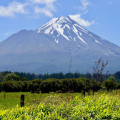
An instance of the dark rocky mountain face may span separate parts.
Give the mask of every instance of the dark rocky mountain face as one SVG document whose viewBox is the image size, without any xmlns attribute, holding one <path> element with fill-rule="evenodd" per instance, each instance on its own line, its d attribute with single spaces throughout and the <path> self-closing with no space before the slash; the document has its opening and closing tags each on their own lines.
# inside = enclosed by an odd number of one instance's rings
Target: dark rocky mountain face
<svg viewBox="0 0 120 120">
<path fill-rule="evenodd" d="M 70 17 L 71 16 L 65 17 L 63 16 L 59 18 L 54 18 L 50 21 L 36 30 L 35 31 L 31 30 L 29 31 L 25 30 L 21 30 L 21 31 L 15 34 L 14 34 L 2 42 L 0 44 L 0 69 L 1 71 L 5 70 L 18 71 L 26 72 L 45 73 L 61 72 L 61 71 L 65 73 L 69 71 L 69 66 L 71 58 L 72 56 L 72 63 L 71 72 L 76 72 L 86 73 L 87 71 L 92 72 L 93 72 L 93 68 L 95 61 L 97 61 L 101 56 L 105 61 L 108 60 L 108 65 L 106 66 L 106 70 L 108 70 L 112 73 L 118 71 L 116 70 L 119 70 L 120 61 L 119 63 L 120 55 L 120 47 L 106 40 L 105 40 L 98 36 L 88 31 L 81 26 Z"/>
</svg>

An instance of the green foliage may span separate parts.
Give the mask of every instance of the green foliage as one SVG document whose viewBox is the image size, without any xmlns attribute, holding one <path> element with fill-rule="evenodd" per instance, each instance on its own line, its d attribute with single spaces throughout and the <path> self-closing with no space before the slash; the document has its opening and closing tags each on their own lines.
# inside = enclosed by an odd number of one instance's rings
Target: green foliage
<svg viewBox="0 0 120 120">
<path fill-rule="evenodd" d="M 20 77 L 14 73 L 8 73 L 10 74 L 6 74 L 3 78 L 3 81 L 9 81 L 7 80 L 15 81 L 19 81 L 20 79 Z"/>
<path fill-rule="evenodd" d="M 76 85 L 77 83 L 75 91 L 73 90 L 75 92 L 80 92 L 85 88 L 85 84 L 83 80 L 79 78 L 75 81 L 77 82 Z"/>
<path fill-rule="evenodd" d="M 69 73 L 63 74 L 62 72 L 58 73 L 56 73 L 48 74 L 48 73 L 43 75 L 41 74 L 35 75 L 37 74 L 32 73 L 28 73 L 18 72 L 13 72 L 20 77 L 20 80 L 26 81 L 26 77 L 28 81 L 36 79 L 40 79 L 44 80 L 50 78 L 60 79 L 71 78 L 81 78 L 79 77 L 87 78 L 91 79 L 91 74 L 87 73 L 88 74 L 81 74 L 76 72 L 74 73 Z M 8 74 L 13 73 L 10 71 L 3 71 L 5 72 L 1 72 L 0 75 L 0 82 L 4 81 L 3 80 L 3 77 L 7 75 Z M 102 74 L 98 74 L 96 73 L 95 75 L 96 77 L 100 75 L 103 76 L 105 76 Z M 120 75 L 118 74 L 116 79 L 119 79 L 120 77 Z M 106 76 L 105 79 L 107 79 L 110 75 L 110 74 Z M 104 79 L 103 78 L 103 77 L 102 78 L 97 81 Z"/>
<path fill-rule="evenodd" d="M 13 87 L 13 82 L 9 80 L 8 81 L 4 81 L 2 84 L 2 90 L 8 92 L 13 92 L 14 86 Z"/>
<path fill-rule="evenodd" d="M 104 83 L 105 88 L 106 87 L 108 91 L 111 90 L 118 88 L 117 87 L 117 83 L 112 80 L 105 80 Z"/>
<path fill-rule="evenodd" d="M 110 76 L 108 79 L 109 80 L 113 80 L 111 81 L 117 82 L 115 77 L 114 76 Z"/>
<path fill-rule="evenodd" d="M 28 86 L 28 82 L 26 81 L 19 81 L 17 82 L 16 80 L 16 84 L 17 83 L 19 88 L 18 91 L 25 92 L 29 91 Z"/>
<path fill-rule="evenodd" d="M 117 89 L 120 89 L 120 82 L 117 86 Z"/>
<path fill-rule="evenodd" d="M 40 88 L 42 92 L 47 92 L 45 93 L 50 92 L 55 92 L 61 89 L 62 87 L 61 81 L 63 80 L 53 79 L 52 78 L 50 79 L 44 80 L 41 84 Z"/>
<path fill-rule="evenodd" d="M 31 104 L 22 108 L 18 105 L 15 107 L 11 109 L 0 109 L 0 118 L 4 120 L 4 119 L 13 120 L 19 119 L 20 120 L 61 120 L 102 120 L 102 119 L 109 120 L 120 120 L 120 111 L 119 107 L 120 105 L 120 101 L 119 96 L 112 96 L 107 94 L 100 94 L 102 95 L 88 96 L 81 98 L 79 95 L 72 99 L 71 97 L 70 101 L 68 101 L 65 99 L 61 99 L 61 96 L 54 95 L 50 95 L 45 98 L 43 102 L 41 102 L 38 104 Z"/>
<path fill-rule="evenodd" d="M 22 77 L 22 81 L 27 81 L 27 78 L 26 77 Z"/>
<path fill-rule="evenodd" d="M 2 90 L 2 83 L 0 83 L 0 93 Z"/>
<path fill-rule="evenodd" d="M 38 92 L 39 92 L 40 88 L 40 87 L 42 80 L 38 79 L 33 79 L 35 80 L 29 81 L 29 86 L 28 84 L 29 91 L 33 92 L 31 93 Z"/>
<path fill-rule="evenodd" d="M 3 80 L 3 75 L 4 74 L 0 73 L 0 82 L 4 81 Z"/>
<path fill-rule="evenodd" d="M 11 92 L 18 92 L 22 91 L 23 92 L 27 92 L 28 90 L 28 82 L 26 81 L 13 81 L 7 80 L 9 81 L 5 81 L 1 83 L 2 88 L 1 86 L 2 90 L 2 91 Z"/>
<path fill-rule="evenodd" d="M 92 85 L 91 86 L 91 82 L 90 79 L 84 79 L 85 86 L 85 90 L 88 91 L 90 90 Z"/>
<path fill-rule="evenodd" d="M 42 93 L 46 93 L 59 91 L 64 92 L 81 92 L 83 90 L 88 91 L 92 89 L 93 88 L 92 84 L 93 84 L 88 78 L 82 78 L 83 77 L 76 79 L 77 78 L 67 79 L 69 78 L 62 79 L 58 79 L 50 78 L 46 80 L 35 79 L 31 81 L 16 81 L 6 80 L 3 82 L 1 84 L 2 91 L 11 92 L 15 92 L 24 91 L 22 92 L 31 91 L 33 94 L 34 92 L 39 93 L 40 90 Z M 100 89 L 101 85 L 99 82 L 94 82 L 94 88 L 95 91 Z"/>
<path fill-rule="evenodd" d="M 93 80 L 92 81 L 92 90 L 96 91 L 100 90 L 101 86 L 102 86 L 101 82 L 97 82 Z"/>
</svg>

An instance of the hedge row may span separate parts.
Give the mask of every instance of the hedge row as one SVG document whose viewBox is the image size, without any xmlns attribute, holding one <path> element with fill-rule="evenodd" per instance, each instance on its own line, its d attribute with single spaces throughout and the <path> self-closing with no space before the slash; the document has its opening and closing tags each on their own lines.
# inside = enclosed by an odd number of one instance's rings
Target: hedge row
<svg viewBox="0 0 120 120">
<path fill-rule="evenodd" d="M 56 79 L 53 78 L 45 80 L 35 79 L 31 81 L 7 81 L 0 83 L 0 89 L 1 91 L 12 92 L 17 92 L 21 91 L 24 92 L 31 91 L 32 93 L 34 92 L 38 92 L 40 91 L 44 93 L 51 92 L 57 92 L 55 91 L 61 92 L 65 92 L 69 91 L 76 92 L 81 92 L 83 90 L 87 91 L 94 88 L 94 90 L 99 90 L 101 87 L 101 83 L 99 82 L 95 82 L 95 80 L 93 85 L 93 81 L 91 81 L 87 78 L 81 78 L 75 79 L 77 78 L 69 79 Z"/>
</svg>

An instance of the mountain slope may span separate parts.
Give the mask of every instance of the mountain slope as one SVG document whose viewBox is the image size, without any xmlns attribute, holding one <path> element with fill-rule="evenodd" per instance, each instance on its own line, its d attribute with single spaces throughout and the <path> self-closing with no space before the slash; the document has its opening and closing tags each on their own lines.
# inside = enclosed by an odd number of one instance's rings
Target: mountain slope
<svg viewBox="0 0 120 120">
<path fill-rule="evenodd" d="M 61 16 L 63 17 L 58 18 L 54 18 L 49 22 L 44 25 L 36 30 L 37 33 L 43 33 L 47 35 L 48 36 L 52 36 L 53 40 L 54 41 L 60 46 L 64 48 L 64 49 L 68 49 L 75 52 L 77 51 L 78 53 L 81 52 L 80 49 L 84 49 L 90 51 L 88 50 L 95 51 L 96 49 L 96 52 L 101 53 L 105 55 L 120 55 L 120 47 L 119 47 L 114 44 L 109 42 L 110 41 L 105 40 L 94 34 L 88 31 L 81 26 L 70 18 L 69 16 L 67 17 Z M 76 51 L 73 50 L 77 49 L 76 50 Z"/>
<path fill-rule="evenodd" d="M 31 31 L 23 30 L 13 35 L 4 41 L 0 43 L 0 54 L 15 54 L 30 53 L 35 53 L 47 51 L 51 50 L 60 51 L 60 47 L 59 49 L 58 47 L 55 43 L 50 41 L 51 38 L 46 36 L 45 34 L 40 33 L 39 35 L 37 34 L 33 31 Z"/>
<path fill-rule="evenodd" d="M 100 58 L 101 57 L 105 60 L 109 60 L 108 69 L 109 71 L 113 72 L 119 69 L 118 65 L 120 65 L 120 62 L 117 60 L 120 59 L 120 47 L 106 40 L 105 40 L 91 32 L 82 27 L 81 25 L 73 20 L 71 16 L 65 17 L 63 16 L 58 18 L 54 18 L 50 21 L 44 25 L 35 30 L 36 31 L 30 30 L 22 30 L 18 33 L 14 34 L 2 42 L 0 44 L 0 67 L 1 71 L 4 70 L 20 71 L 27 72 L 46 73 L 46 72 L 50 73 L 57 72 L 68 72 L 70 60 L 72 56 L 72 66 L 71 71 L 73 72 L 78 71 L 84 73 L 88 70 L 92 73 L 92 67 L 94 66 L 94 62 Z"/>
</svg>

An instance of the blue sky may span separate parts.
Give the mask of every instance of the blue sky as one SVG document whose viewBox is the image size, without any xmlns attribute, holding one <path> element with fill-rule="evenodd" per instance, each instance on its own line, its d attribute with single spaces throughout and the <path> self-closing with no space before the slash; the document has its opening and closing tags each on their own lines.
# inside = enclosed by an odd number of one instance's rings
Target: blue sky
<svg viewBox="0 0 120 120">
<path fill-rule="evenodd" d="M 32 30 L 30 29 L 35 30 L 46 23 L 53 18 L 63 16 L 74 15 L 77 21 L 84 27 L 88 30 L 105 39 L 119 46 L 120 46 L 120 0 L 0 0 L 0 42 L 4 40 L 10 36 L 11 35 L 18 32 L 23 29 Z"/>
</svg>

